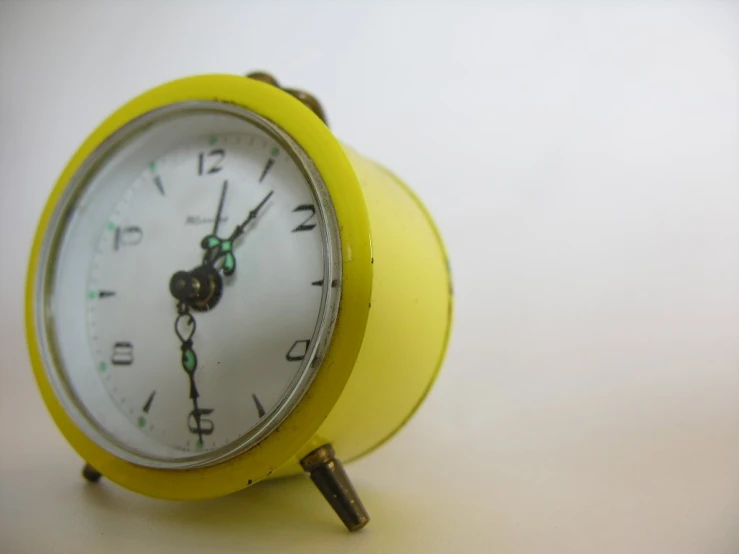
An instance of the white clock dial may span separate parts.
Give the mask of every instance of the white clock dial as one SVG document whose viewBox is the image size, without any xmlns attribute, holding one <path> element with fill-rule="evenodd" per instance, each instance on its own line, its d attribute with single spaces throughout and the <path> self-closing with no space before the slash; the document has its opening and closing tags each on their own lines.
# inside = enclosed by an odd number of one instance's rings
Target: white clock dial
<svg viewBox="0 0 739 554">
<path fill-rule="evenodd" d="M 68 410 L 83 420 L 92 439 L 136 462 L 157 466 L 172 464 L 188 467 L 215 461 L 249 446 L 280 423 L 306 390 L 319 364 L 322 347 L 328 342 L 339 296 L 339 251 L 335 218 L 320 178 L 296 145 L 264 121 L 197 106 L 145 120 L 109 150 L 100 153 L 102 164 L 82 179 L 58 215 L 57 243 L 48 246 L 50 302 L 45 315 L 51 364 L 57 366 L 57 386 L 66 392 Z"/>
</svg>

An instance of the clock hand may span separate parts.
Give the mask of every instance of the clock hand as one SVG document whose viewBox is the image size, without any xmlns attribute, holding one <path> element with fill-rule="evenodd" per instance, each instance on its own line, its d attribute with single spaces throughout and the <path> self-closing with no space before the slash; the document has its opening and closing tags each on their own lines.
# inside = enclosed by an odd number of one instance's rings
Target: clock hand
<svg viewBox="0 0 739 554">
<path fill-rule="evenodd" d="M 199 409 L 197 400 L 199 396 L 195 380 L 195 373 L 197 369 L 197 357 L 193 348 L 192 338 L 196 330 L 196 321 L 190 312 L 191 308 L 201 310 L 209 310 L 217 304 L 221 294 L 221 280 L 215 265 L 218 259 L 224 258 L 223 271 L 224 275 L 231 275 L 235 269 L 235 259 L 231 251 L 233 241 L 244 233 L 246 226 L 258 217 L 260 211 L 271 197 L 274 191 L 269 192 L 261 202 L 250 211 L 247 218 L 238 226 L 225 241 L 218 238 L 217 233 L 228 184 L 225 180 L 222 187 L 212 235 L 205 236 L 200 245 L 206 250 L 202 265 L 191 271 L 178 271 L 171 277 L 169 286 L 171 295 L 177 300 L 177 315 L 174 326 L 175 332 L 181 343 L 181 364 L 188 376 L 190 383 L 190 398 L 194 407 L 189 416 L 195 420 L 195 426 L 190 425 L 191 431 L 197 433 L 201 446 L 203 434 L 211 433 L 213 429 L 207 430 L 202 429 L 201 416 L 209 414 L 212 410 Z"/>
<path fill-rule="evenodd" d="M 214 263 L 221 257 L 225 257 L 224 264 L 229 261 L 228 256 L 223 253 L 227 247 L 214 248 L 210 245 L 219 246 L 222 242 L 217 235 L 228 187 L 228 180 L 223 181 L 218 206 L 214 220 L 213 233 L 207 236 L 201 241 L 201 245 L 207 249 L 202 261 L 201 265 L 190 271 L 178 271 L 170 278 L 169 289 L 173 297 L 183 305 L 198 311 L 207 311 L 213 308 L 219 301 L 222 289 L 222 280 Z"/>
<path fill-rule="evenodd" d="M 203 435 L 204 433 L 201 424 L 202 411 L 199 409 L 197 399 L 199 396 L 195 383 L 193 374 L 189 374 L 190 378 L 190 387 L 191 389 L 190 396 L 193 406 L 193 410 L 190 415 L 192 416 L 196 423 L 195 430 L 198 436 L 199 445 L 202 446 L 203 442 Z M 192 427 L 190 427 L 190 428 L 192 432 Z"/>
<path fill-rule="evenodd" d="M 248 217 L 239 225 L 234 230 L 226 240 L 222 240 L 217 237 L 218 228 L 228 186 L 228 182 L 224 180 L 215 218 L 213 232 L 201 241 L 201 246 L 206 249 L 202 265 L 191 271 L 178 271 L 171 277 L 169 286 L 171 295 L 177 300 L 177 315 L 174 325 L 174 330 L 181 343 L 181 365 L 187 374 L 190 382 L 190 398 L 194 407 L 189 416 L 196 422 L 194 426 L 188 421 L 191 431 L 197 433 L 200 446 L 204 435 L 212 432 L 212 424 L 209 430 L 202 429 L 201 415 L 208 415 L 212 410 L 200 409 L 198 405 L 199 394 L 195 380 L 195 373 L 197 369 L 197 357 L 193 348 L 193 337 L 196 330 L 196 321 L 189 309 L 209 310 L 217 304 L 221 293 L 221 281 L 214 263 L 220 258 L 224 257 L 223 272 L 227 275 L 232 274 L 235 268 L 235 260 L 231 251 L 233 241 L 244 233 L 246 226 L 258 217 L 260 211 L 271 197 L 274 191 L 269 192 L 261 202 L 249 212 Z"/>
<path fill-rule="evenodd" d="M 209 243 L 213 238 L 217 239 L 219 226 L 225 199 L 228 186 L 228 181 L 224 180 L 221 191 L 217 211 L 215 216 L 213 230 L 211 234 L 207 235 L 201 241 L 201 247 L 206 248 L 205 244 Z M 212 266 L 216 260 L 210 258 L 219 252 L 218 251 L 208 249 L 203 259 L 203 264 Z"/>
<path fill-rule="evenodd" d="M 219 203 L 215 217 L 213 230 L 212 235 L 217 236 L 220 221 L 227 189 L 228 187 L 228 181 L 224 180 L 220 196 Z"/>
<path fill-rule="evenodd" d="M 197 368 L 197 357 L 193 348 L 193 342 L 192 338 L 196 330 L 196 322 L 185 302 L 179 301 L 177 307 L 178 316 L 175 320 L 174 327 L 175 332 L 181 343 L 181 364 L 188 376 L 190 383 L 190 398 L 193 404 L 193 410 L 191 413 L 194 417 L 196 424 L 196 431 L 198 435 L 200 443 L 202 443 L 202 431 L 200 417 L 201 413 L 198 407 L 197 399 L 199 395 L 195 381 L 195 372 Z"/>
<path fill-rule="evenodd" d="M 250 211 L 248 217 L 238 226 L 235 229 L 227 240 L 233 241 L 240 236 L 244 232 L 244 228 L 253 220 L 257 218 L 259 212 L 270 198 L 273 195 L 274 191 L 270 191 L 258 205 Z"/>
<path fill-rule="evenodd" d="M 206 250 L 203 260 L 203 266 L 208 266 L 213 267 L 218 260 L 223 258 L 222 270 L 224 275 L 229 276 L 235 272 L 236 261 L 232 251 L 234 241 L 243 234 L 247 225 L 258 217 L 260 211 L 271 197 L 275 191 L 270 191 L 262 200 L 262 201 L 249 212 L 248 216 L 242 223 L 238 225 L 227 239 L 221 239 L 214 234 L 206 236 L 201 242 L 201 247 Z"/>
</svg>

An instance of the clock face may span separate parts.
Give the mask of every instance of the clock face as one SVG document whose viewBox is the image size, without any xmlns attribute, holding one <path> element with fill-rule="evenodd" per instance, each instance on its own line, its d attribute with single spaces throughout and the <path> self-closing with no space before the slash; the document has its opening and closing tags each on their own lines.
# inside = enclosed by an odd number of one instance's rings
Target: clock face
<svg viewBox="0 0 739 554">
<path fill-rule="evenodd" d="M 335 320 L 340 290 L 340 253 L 337 226 L 326 188 L 305 154 L 285 134 L 253 114 L 213 103 L 177 105 L 152 113 L 130 124 L 102 145 L 72 181 L 54 213 L 44 248 L 39 292 L 44 298 L 38 313 L 48 371 L 65 408 L 91 439 L 110 451 L 133 462 L 156 467 L 193 467 L 217 462 L 248 448 L 276 428 L 301 398 L 318 369 Z"/>
</svg>

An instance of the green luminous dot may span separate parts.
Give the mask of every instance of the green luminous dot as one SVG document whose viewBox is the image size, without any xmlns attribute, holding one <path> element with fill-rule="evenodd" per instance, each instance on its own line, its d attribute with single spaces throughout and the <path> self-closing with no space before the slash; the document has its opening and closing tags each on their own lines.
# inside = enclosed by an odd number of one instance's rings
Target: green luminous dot
<svg viewBox="0 0 739 554">
<path fill-rule="evenodd" d="M 108 225 L 108 229 L 113 230 L 116 228 L 116 224 L 113 222 L 109 222 Z"/>
<path fill-rule="evenodd" d="M 100 365 L 100 371 L 102 372 L 106 372 L 108 367 L 107 363 L 103 362 L 101 362 Z"/>
<path fill-rule="evenodd" d="M 221 240 L 214 236 L 208 237 L 207 246 L 210 248 L 217 246 L 220 242 L 220 241 Z"/>
<path fill-rule="evenodd" d="M 141 415 L 138 419 L 138 426 L 142 428 L 145 427 L 146 423 L 146 419 L 142 416 Z"/>
<path fill-rule="evenodd" d="M 212 145 L 213 145 L 217 142 L 217 138 L 215 136 L 211 136 L 209 140 L 209 144 Z"/>
<path fill-rule="evenodd" d="M 152 161 L 149 165 L 149 170 L 150 168 L 151 172 L 155 172 L 156 168 L 156 162 Z"/>
<path fill-rule="evenodd" d="M 98 294 L 94 291 L 90 291 L 88 294 L 88 296 L 90 299 L 94 299 L 97 295 Z"/>
<path fill-rule="evenodd" d="M 232 244 L 231 241 L 223 241 L 221 244 L 221 249 L 223 252 L 227 252 L 231 251 Z"/>
<path fill-rule="evenodd" d="M 195 370 L 196 360 L 193 350 L 189 349 L 184 351 L 183 358 L 183 364 L 185 368 L 189 373 Z"/>
<path fill-rule="evenodd" d="M 273 147 L 271 151 L 271 155 L 274 157 L 278 156 L 280 153 L 280 149 L 277 147 Z"/>
<path fill-rule="evenodd" d="M 199 439 L 196 444 L 196 446 L 198 450 L 202 450 L 203 446 L 203 440 L 201 439 Z"/>
</svg>

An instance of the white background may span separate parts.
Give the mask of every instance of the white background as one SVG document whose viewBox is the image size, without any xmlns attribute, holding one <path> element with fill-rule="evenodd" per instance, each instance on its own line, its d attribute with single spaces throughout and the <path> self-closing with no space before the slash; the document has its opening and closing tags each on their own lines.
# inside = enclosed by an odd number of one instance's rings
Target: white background
<svg viewBox="0 0 739 554">
<path fill-rule="evenodd" d="M 0 341 L 0 551 L 5 553 L 82 552 L 325 552 L 666 553 L 735 554 L 739 549 L 739 6 L 731 2 L 359 2 L 60 2 L 48 3 L 0 1 Z M 314 91 L 324 103 L 336 135 L 404 177 L 430 207 L 448 244 L 455 277 L 456 325 L 444 371 L 427 403 L 404 431 L 375 454 L 348 467 L 374 519 L 360 534 L 348 535 L 306 478 L 268 483 L 224 499 L 198 503 L 175 503 L 145 499 L 107 482 L 87 487 L 79 478 L 80 461 L 53 426 L 32 382 L 22 325 L 23 280 L 32 233 L 46 197 L 66 161 L 89 132 L 115 108 L 143 90 L 175 77 L 204 72 L 239 72 L 267 68 L 287 84 Z"/>
</svg>

